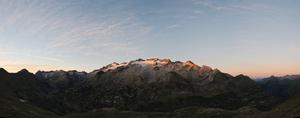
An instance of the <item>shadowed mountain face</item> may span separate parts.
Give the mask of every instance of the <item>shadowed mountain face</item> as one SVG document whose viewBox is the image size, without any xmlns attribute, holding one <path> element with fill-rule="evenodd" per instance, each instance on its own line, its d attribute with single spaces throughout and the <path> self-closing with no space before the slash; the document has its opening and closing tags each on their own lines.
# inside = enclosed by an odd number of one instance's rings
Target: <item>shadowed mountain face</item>
<svg viewBox="0 0 300 118">
<path fill-rule="evenodd" d="M 42 98 L 44 94 L 45 95 L 49 93 L 49 91 L 51 88 L 48 84 L 48 83 L 41 81 L 37 78 L 31 73 L 30 73 L 25 69 L 22 70 L 17 73 L 10 73 L 6 72 L 2 67 L 0 70 L 0 82 L 1 84 L 0 89 L 2 90 L 1 94 L 12 94 L 15 96 L 25 100 L 34 101 L 37 99 L 35 98 Z"/>
<path fill-rule="evenodd" d="M 45 82 L 38 79 L 34 74 L 30 73 L 25 69 L 22 70 L 17 73 L 9 73 L 2 68 L 0 68 L 0 112 L 1 110 L 0 116 L 4 116 L 2 115 L 5 114 L 4 117 L 14 114 L 14 116 L 22 117 L 22 113 L 24 115 L 28 115 L 32 117 L 36 117 L 38 115 L 36 114 L 44 113 L 48 113 L 53 115 L 54 114 L 44 110 L 54 111 L 57 113 L 61 114 L 65 114 L 65 113 L 62 109 L 66 109 L 59 106 L 63 103 L 62 102 L 54 100 L 53 100 L 48 96 L 52 93 L 50 93 L 53 89 L 49 84 Z M 34 112 L 28 110 L 38 110 Z M 39 106 L 40 108 L 36 107 Z M 44 109 L 39 109 L 42 108 Z"/>
<path fill-rule="evenodd" d="M 83 81 L 87 78 L 87 73 L 85 72 L 77 72 L 76 70 L 70 71 L 65 72 L 67 71 L 59 70 L 61 71 L 49 71 L 51 72 L 39 71 L 35 73 L 37 74 L 35 74 L 40 80 L 45 81 L 50 84 L 53 88 L 59 89 L 63 89 L 71 87 Z"/>
<path fill-rule="evenodd" d="M 280 77 L 276 77 L 272 76 L 268 78 L 265 78 L 260 81 L 257 82 L 263 89 L 270 93 L 275 95 L 285 101 L 286 100 L 293 94 L 300 90 L 300 76 L 298 75 L 290 75 L 292 76 L 286 75 L 288 76 Z"/>
<path fill-rule="evenodd" d="M 16 74 L 12 74 L 0 69 L 2 75 L 0 79 L 4 85 L 10 84 L 1 88 L 10 90 L 9 94 L 21 99 L 27 100 L 44 109 L 53 111 L 58 114 L 64 114 L 74 112 L 86 112 L 95 109 L 99 109 L 107 107 L 115 108 L 120 110 L 141 111 L 173 111 L 180 108 L 195 106 L 199 107 L 214 108 L 219 108 L 229 110 L 233 110 L 241 108 L 245 106 L 255 108 L 259 110 L 269 110 L 275 105 L 279 103 L 279 99 L 260 88 L 258 84 L 246 76 L 242 75 L 234 77 L 228 74 L 223 73 L 216 69 L 214 70 L 207 66 L 200 67 L 194 64 L 190 60 L 184 63 L 179 61 L 173 62 L 169 60 L 152 59 L 144 60 L 140 59 L 131 62 L 119 64 L 115 63 L 110 64 L 100 69 L 89 73 L 73 71 L 64 72 L 66 71 L 37 72 L 35 76 L 27 71 L 23 70 Z M 24 86 L 24 90 L 19 88 Z"/>
</svg>

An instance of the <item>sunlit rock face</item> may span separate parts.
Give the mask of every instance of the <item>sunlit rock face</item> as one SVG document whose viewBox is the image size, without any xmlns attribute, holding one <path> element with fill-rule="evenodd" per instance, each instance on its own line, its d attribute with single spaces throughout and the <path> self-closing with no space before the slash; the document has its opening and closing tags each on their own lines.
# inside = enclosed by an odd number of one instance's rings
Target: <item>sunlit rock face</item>
<svg viewBox="0 0 300 118">
<path fill-rule="evenodd" d="M 168 76 L 169 77 L 167 73 L 173 72 L 192 82 L 197 83 L 200 85 L 199 81 L 201 80 L 203 85 L 204 84 L 213 81 L 214 75 L 221 72 L 217 69 L 213 70 L 209 67 L 204 65 L 200 67 L 192 62 L 190 61 L 185 62 L 185 63 L 178 61 L 173 62 L 169 59 L 160 59 L 154 58 L 156 59 L 148 59 L 146 60 L 140 59 L 120 64 L 114 62 L 98 70 L 103 72 L 101 72 L 101 74 L 106 75 L 111 75 L 107 73 L 114 73 L 111 78 L 115 78 L 113 79 L 107 79 L 110 80 L 118 81 L 119 78 L 121 82 L 122 81 L 125 81 L 124 85 L 128 81 L 132 81 L 138 78 L 139 84 L 163 81 L 164 80 L 168 80 Z"/>
<path fill-rule="evenodd" d="M 185 78 L 196 79 L 194 80 L 199 79 L 204 77 L 208 77 L 212 82 L 214 74 L 219 71 L 216 68 L 214 71 L 209 67 L 204 65 L 200 67 L 192 62 L 190 61 L 185 62 L 185 63 L 178 61 L 173 62 L 169 59 L 160 59 L 154 58 L 156 59 L 148 59 L 146 60 L 140 59 L 133 61 L 131 61 L 127 63 L 125 62 L 121 64 L 115 63 L 115 62 L 104 67 L 98 70 L 105 72 L 118 70 L 122 70 L 126 68 L 127 71 L 123 72 L 121 72 L 122 74 L 135 76 L 142 75 L 147 75 L 147 78 L 151 78 L 148 82 L 154 82 L 159 78 L 163 78 L 164 74 L 164 73 L 171 72 L 175 72 L 179 74 L 181 76 Z"/>
<path fill-rule="evenodd" d="M 131 61 L 127 63 L 126 62 L 119 64 L 115 62 L 108 65 L 100 69 L 101 71 L 106 72 L 109 70 L 113 70 L 119 67 L 123 67 L 125 66 L 132 65 L 136 64 L 141 66 L 142 67 L 149 66 L 155 68 L 161 68 L 173 70 L 180 70 L 184 68 L 189 70 L 194 69 L 199 69 L 201 68 L 193 63 L 194 62 L 188 61 L 185 63 L 179 61 L 171 62 L 171 60 L 169 59 L 163 59 L 163 60 L 156 58 L 153 59 L 148 59 L 146 60 L 140 59 L 133 61 Z M 206 66 L 204 66 L 205 70 L 210 71 L 211 71 L 211 68 Z"/>
</svg>

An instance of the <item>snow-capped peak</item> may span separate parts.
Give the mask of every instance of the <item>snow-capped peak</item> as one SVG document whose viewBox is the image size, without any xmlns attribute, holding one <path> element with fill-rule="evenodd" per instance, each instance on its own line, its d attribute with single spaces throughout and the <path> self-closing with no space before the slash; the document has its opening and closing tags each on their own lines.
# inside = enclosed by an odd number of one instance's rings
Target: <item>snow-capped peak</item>
<svg viewBox="0 0 300 118">
<path fill-rule="evenodd" d="M 124 63 L 119 64 L 115 62 L 113 63 L 112 63 L 100 69 L 101 71 L 106 72 L 109 70 L 113 70 L 119 67 L 123 66 L 127 66 L 129 63 L 124 62 Z"/>
<path fill-rule="evenodd" d="M 179 69 L 183 67 L 187 67 L 189 70 L 193 68 L 196 69 L 207 71 L 212 71 L 212 69 L 210 67 L 206 66 L 199 67 L 199 66 L 190 61 L 188 61 L 185 63 L 179 61 L 171 62 L 171 60 L 169 59 L 161 59 L 163 60 L 156 58 L 152 58 L 154 59 L 146 59 L 148 60 L 140 59 L 134 60 L 127 63 L 126 62 L 119 64 L 115 62 L 103 67 L 104 68 L 99 69 L 99 71 L 107 72 L 109 70 L 113 70 L 119 67 L 125 66 L 129 65 L 134 64 L 140 65 L 142 67 L 151 66 L 161 68 L 172 68 Z"/>
<path fill-rule="evenodd" d="M 153 65 L 157 67 L 161 67 L 162 65 L 167 63 L 167 62 L 157 59 L 147 59 L 149 60 L 141 61 L 135 61 L 130 64 L 139 64 L 143 67 L 145 67 L 147 65 Z"/>
</svg>

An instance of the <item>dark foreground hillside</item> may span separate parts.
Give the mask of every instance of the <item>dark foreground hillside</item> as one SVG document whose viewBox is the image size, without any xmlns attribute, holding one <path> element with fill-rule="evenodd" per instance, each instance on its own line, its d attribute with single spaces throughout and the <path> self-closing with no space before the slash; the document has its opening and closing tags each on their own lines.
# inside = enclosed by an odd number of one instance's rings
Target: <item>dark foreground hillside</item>
<svg viewBox="0 0 300 118">
<path fill-rule="evenodd" d="M 298 91 L 298 92 L 292 95 L 290 99 L 289 99 L 285 102 L 278 105 L 272 108 L 274 109 L 271 110 L 266 112 L 259 113 L 254 113 L 251 115 L 246 115 L 241 118 L 299 118 L 300 116 L 300 91 Z"/>
<path fill-rule="evenodd" d="M 23 70 L 17 73 L 9 73 L 2 68 L 0 68 L 0 117 L 9 117 L 22 118 L 26 117 L 49 116 L 58 116 L 54 113 L 49 111 L 55 104 L 49 100 L 46 96 L 51 88 L 47 83 L 41 81 L 37 78 L 31 73 L 30 74 L 27 70 Z"/>
</svg>

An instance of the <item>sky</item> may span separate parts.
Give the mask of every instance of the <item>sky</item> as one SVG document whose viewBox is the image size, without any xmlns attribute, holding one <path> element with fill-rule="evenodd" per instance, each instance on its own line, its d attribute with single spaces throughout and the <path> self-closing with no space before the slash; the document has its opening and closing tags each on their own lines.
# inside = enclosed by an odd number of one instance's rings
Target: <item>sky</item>
<svg viewBox="0 0 300 118">
<path fill-rule="evenodd" d="M 241 74 L 254 78 L 268 77 L 272 75 L 281 76 L 288 74 L 300 74 L 300 0 L 294 0 L 173 0 L 56 0 L 0 0 L 0 66 L 10 72 L 17 72 L 24 68 L 33 73 L 39 70 L 49 71 L 54 70 L 74 70 L 90 72 L 114 62 L 120 63 L 127 62 L 140 58 L 144 59 L 157 58 L 185 62 L 189 60 L 200 66 L 206 65 L 234 76 Z"/>
</svg>

